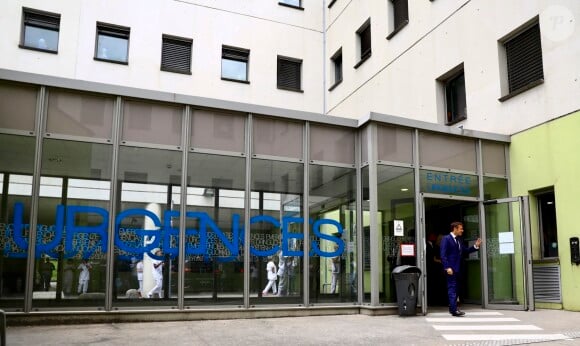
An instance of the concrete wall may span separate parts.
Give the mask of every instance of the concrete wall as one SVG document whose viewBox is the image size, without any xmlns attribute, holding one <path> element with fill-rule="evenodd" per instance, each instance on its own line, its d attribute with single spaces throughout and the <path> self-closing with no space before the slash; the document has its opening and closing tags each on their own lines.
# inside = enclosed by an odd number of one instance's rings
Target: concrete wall
<svg viewBox="0 0 580 346">
<path fill-rule="evenodd" d="M 580 298 L 577 293 L 580 288 L 580 266 L 571 264 L 569 238 L 580 236 L 577 216 L 580 209 L 580 185 L 578 181 L 580 174 L 580 161 L 578 157 L 578 148 L 580 148 L 580 137 L 577 132 L 580 127 L 580 111 L 513 136 L 510 148 L 511 177 L 512 195 L 531 195 L 534 190 L 553 186 L 555 196 L 559 254 L 561 274 L 563 309 L 580 311 Z M 538 224 L 538 209 L 531 207 L 532 223 L 532 242 L 534 259 L 538 259 L 540 254 Z"/>
<path fill-rule="evenodd" d="M 51 1 L 33 0 L 0 2 L 0 49 L 3 53 L 0 68 L 162 91 L 322 113 L 323 95 L 323 64 L 322 4 L 314 0 L 303 0 L 304 10 L 280 6 L 277 1 L 245 0 L 240 2 L 225 0 L 129 0 L 125 1 L 107 0 L 92 1 L 66 0 Z M 19 48 L 22 14 L 22 6 L 61 14 L 59 47 L 58 55 Z M 129 64 L 123 65 L 93 60 L 94 54 L 97 21 L 130 27 Z M 193 38 L 192 76 L 160 71 L 162 34 Z M 221 44 L 250 49 L 249 77 L 250 85 L 221 80 Z M 302 93 L 277 89 L 277 54 L 302 60 Z"/>
<path fill-rule="evenodd" d="M 341 1 L 328 10 L 326 55 L 329 59 L 341 45 L 343 52 L 343 82 L 328 94 L 328 113 L 337 116 L 358 117 L 372 111 L 443 124 L 444 109 L 443 88 L 437 84 L 436 79 L 459 64 L 464 63 L 467 100 L 467 119 L 461 123 L 465 128 L 507 134 L 512 134 L 551 119 L 580 109 L 580 66 L 577 62 L 580 51 L 580 2 L 575 0 L 550 1 L 546 0 L 519 0 L 515 1 L 483 0 L 409 1 L 409 24 L 388 41 L 386 37 L 392 30 L 392 12 L 388 1 L 354 1 L 339 5 Z M 499 57 L 500 45 L 497 41 L 539 14 L 540 22 L 545 83 L 504 102 L 497 101 L 502 95 L 503 63 Z M 356 30 L 371 17 L 372 56 L 357 69 L 352 68 L 356 62 Z M 331 67 L 329 63 L 326 76 L 330 76 Z"/>
</svg>

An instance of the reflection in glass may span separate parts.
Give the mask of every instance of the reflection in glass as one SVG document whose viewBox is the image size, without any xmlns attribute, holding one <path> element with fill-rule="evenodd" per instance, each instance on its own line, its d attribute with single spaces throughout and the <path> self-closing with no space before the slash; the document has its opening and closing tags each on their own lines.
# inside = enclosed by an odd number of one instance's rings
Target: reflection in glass
<svg viewBox="0 0 580 346">
<path fill-rule="evenodd" d="M 519 203 L 497 203 L 499 204 L 484 205 L 485 211 L 485 217 L 486 237 L 484 241 L 486 246 L 488 299 L 490 304 L 523 304 L 524 299 L 523 284 L 523 256 L 521 238 L 521 230 L 519 221 L 520 209 Z M 510 211 L 514 217 L 513 220 L 510 216 Z"/>
<path fill-rule="evenodd" d="M 108 235 L 108 218 L 112 146 L 108 145 L 47 139 L 44 141 L 39 196 L 39 207 L 35 255 L 35 279 L 33 301 L 33 307 L 87 306 L 100 307 L 104 306 L 106 266 L 106 251 Z"/>
<path fill-rule="evenodd" d="M 112 36 L 108 36 L 103 34 L 98 34 L 97 54 L 97 58 L 105 60 L 109 60 L 121 62 L 127 63 L 128 59 L 128 46 L 129 42 L 127 38 L 121 38 Z"/>
<path fill-rule="evenodd" d="M 414 186 L 414 174 L 412 168 L 408 168 L 378 165 L 377 170 L 378 192 L 378 203 L 379 247 L 381 255 L 379 259 L 379 286 L 381 302 L 388 303 L 396 302 L 395 287 L 391 274 L 392 270 L 398 265 L 416 265 L 416 256 L 405 256 L 400 252 L 401 244 L 416 245 Z"/>
<path fill-rule="evenodd" d="M 24 306 L 24 296 L 26 283 L 27 261 L 27 247 L 29 228 L 23 225 L 30 224 L 30 213 L 32 189 L 32 170 L 33 172 L 35 138 L 30 137 L 6 135 L 0 134 L 0 142 L 5 144 L 0 147 L 0 306 L 6 310 L 22 310 Z"/>
<path fill-rule="evenodd" d="M 26 25 L 25 27 L 24 38 L 24 45 L 28 47 L 35 48 L 43 50 L 47 50 L 56 52 L 58 49 L 59 32 L 58 31 Z"/>
<path fill-rule="evenodd" d="M 312 250 L 316 249 L 310 259 L 309 277 L 310 281 L 310 299 L 313 303 L 324 302 L 357 302 L 357 268 L 365 268 L 356 264 L 357 253 L 356 228 L 356 187 L 355 170 L 350 168 L 314 165 L 310 165 L 310 204 L 309 208 L 310 218 L 315 222 L 311 227 L 310 239 Z M 326 220 L 317 227 L 317 220 Z"/>
<path fill-rule="evenodd" d="M 259 304 L 302 303 L 302 263 L 301 258 L 303 254 L 303 221 L 301 217 L 303 202 L 303 164 L 298 163 L 262 160 L 254 159 L 252 163 L 251 221 L 250 247 L 251 251 L 251 266 L 253 273 L 250 284 L 251 302 Z M 277 277 L 267 272 L 276 272 Z M 268 298 L 276 295 L 276 299 Z M 271 285 L 268 281 L 275 281 Z"/>
<path fill-rule="evenodd" d="M 182 153 L 175 151 L 129 147 L 121 147 L 119 153 L 118 183 L 120 188 L 117 218 L 115 226 L 114 291 L 114 303 L 119 306 L 140 304 L 145 305 L 175 305 L 177 298 L 177 285 L 179 237 L 179 211 Z M 142 282 L 139 282 L 140 274 L 137 270 L 141 270 Z M 140 297 L 147 299 L 136 299 Z"/>
<path fill-rule="evenodd" d="M 222 58 L 222 78 L 234 79 L 236 80 L 247 81 L 247 61 L 241 61 L 233 60 Z"/>
<path fill-rule="evenodd" d="M 504 198 L 508 197 L 508 188 L 507 179 L 501 178 L 483 177 L 484 189 L 484 200 L 497 199 Z"/>
<path fill-rule="evenodd" d="M 187 207 L 185 257 L 185 305 L 202 304 L 243 304 L 244 266 L 243 238 L 245 183 L 245 158 L 191 153 L 189 157 L 189 170 L 190 174 L 187 192 Z"/>
<path fill-rule="evenodd" d="M 279 3 L 282 3 L 287 4 L 293 6 L 300 7 L 300 0 L 279 0 Z"/>
<path fill-rule="evenodd" d="M 366 303 L 370 303 L 371 299 L 371 268 L 370 245 L 370 214 L 369 191 L 370 182 L 369 181 L 369 166 L 367 165 L 361 169 L 362 179 L 362 197 L 363 227 L 363 242 L 362 246 L 363 256 L 362 254 L 363 262 L 359 265 L 359 269 L 363 276 L 363 290 L 364 294 L 363 301 Z"/>
</svg>

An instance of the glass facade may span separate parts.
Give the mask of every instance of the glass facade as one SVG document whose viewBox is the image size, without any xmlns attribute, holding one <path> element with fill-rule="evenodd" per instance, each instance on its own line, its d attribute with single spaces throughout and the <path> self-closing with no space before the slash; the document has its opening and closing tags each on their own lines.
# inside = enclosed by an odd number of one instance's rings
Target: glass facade
<svg viewBox="0 0 580 346">
<path fill-rule="evenodd" d="M 482 200 L 507 196 L 506 164 L 485 162 L 506 156 L 503 144 L 485 140 L 482 154 L 477 153 L 478 139 L 450 138 L 438 134 L 371 122 L 361 129 L 215 109 L 196 109 L 191 106 L 23 84 L 0 82 L 0 102 L 0 117 L 0 307 L 10 311 L 57 310 L 69 309 L 110 310 L 165 308 L 181 310 L 212 307 L 256 307 L 341 305 L 395 305 L 396 295 L 391 273 L 398 264 L 422 265 L 418 261 L 424 239 L 417 220 L 419 193 L 450 195 Z M 477 202 L 465 212 L 468 229 L 476 231 L 480 228 Z M 482 155 L 486 173 L 477 170 L 476 155 Z M 377 245 L 378 253 L 371 255 L 371 246 Z M 481 197 L 479 183 L 484 185 Z"/>
</svg>

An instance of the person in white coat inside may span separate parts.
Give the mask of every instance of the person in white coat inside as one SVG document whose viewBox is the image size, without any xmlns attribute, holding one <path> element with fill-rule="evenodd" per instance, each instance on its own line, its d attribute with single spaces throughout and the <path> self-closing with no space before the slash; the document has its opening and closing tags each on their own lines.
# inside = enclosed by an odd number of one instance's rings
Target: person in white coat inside
<svg viewBox="0 0 580 346">
<path fill-rule="evenodd" d="M 268 261 L 269 260 L 266 267 L 268 282 L 268 283 L 262 292 L 262 296 L 267 296 L 270 289 L 271 288 L 274 295 L 278 294 L 277 293 L 277 288 L 276 284 L 277 276 L 277 269 L 272 256 L 268 257 Z"/>
<path fill-rule="evenodd" d="M 85 259 L 83 259 L 81 264 L 76 268 L 81 271 L 79 277 L 78 291 L 77 289 L 78 294 L 85 293 L 87 293 L 89 280 L 90 278 L 90 271 L 92 268 L 91 264 Z"/>
<path fill-rule="evenodd" d="M 155 282 L 155 286 L 150 290 L 147 296 L 148 298 L 152 298 L 153 294 L 157 293 L 161 298 L 161 291 L 163 283 L 163 267 L 164 263 L 163 260 L 152 258 L 152 275 Z M 155 248 L 152 252 L 158 257 L 162 257 L 162 252 L 160 248 Z"/>
</svg>

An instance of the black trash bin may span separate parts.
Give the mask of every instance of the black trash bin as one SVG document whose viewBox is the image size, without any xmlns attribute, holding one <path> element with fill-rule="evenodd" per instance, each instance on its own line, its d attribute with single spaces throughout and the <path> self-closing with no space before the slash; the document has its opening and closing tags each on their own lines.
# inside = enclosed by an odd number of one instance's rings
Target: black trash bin
<svg viewBox="0 0 580 346">
<path fill-rule="evenodd" d="M 412 316 L 416 315 L 418 287 L 418 280 L 421 274 L 421 271 L 418 267 L 409 265 L 404 265 L 393 268 L 392 275 L 395 281 L 397 301 L 399 310 L 399 316 Z"/>
</svg>

